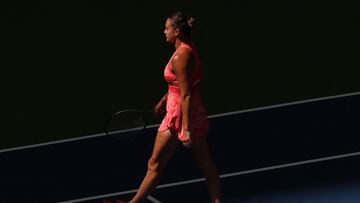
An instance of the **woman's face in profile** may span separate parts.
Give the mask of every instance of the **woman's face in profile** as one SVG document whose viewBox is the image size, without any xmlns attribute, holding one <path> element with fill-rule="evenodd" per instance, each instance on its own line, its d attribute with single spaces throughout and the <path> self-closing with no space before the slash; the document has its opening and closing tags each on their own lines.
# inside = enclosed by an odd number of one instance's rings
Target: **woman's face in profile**
<svg viewBox="0 0 360 203">
<path fill-rule="evenodd" d="M 166 41 L 170 43 L 174 43 L 177 35 L 178 31 L 172 27 L 172 20 L 169 18 L 166 20 L 164 33 L 166 38 Z"/>
</svg>

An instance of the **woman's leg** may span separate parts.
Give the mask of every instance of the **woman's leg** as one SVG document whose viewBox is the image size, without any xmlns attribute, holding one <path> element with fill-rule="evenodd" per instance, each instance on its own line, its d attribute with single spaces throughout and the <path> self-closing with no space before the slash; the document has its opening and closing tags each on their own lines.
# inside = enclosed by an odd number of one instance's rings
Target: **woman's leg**
<svg viewBox="0 0 360 203">
<path fill-rule="evenodd" d="M 154 146 L 153 152 L 148 162 L 148 169 L 145 177 L 142 182 L 139 189 L 136 194 L 130 202 L 131 203 L 140 203 L 144 201 L 151 192 L 153 192 L 158 184 L 161 176 L 166 166 L 168 161 L 172 156 L 176 148 L 178 142 L 177 137 L 171 134 L 170 130 L 166 130 L 157 134 Z"/>
<path fill-rule="evenodd" d="M 220 183 L 220 179 L 216 168 L 213 160 L 211 154 L 206 138 L 207 137 L 201 137 L 194 141 L 191 149 L 192 155 L 198 166 L 202 171 L 206 180 L 208 187 L 208 188 L 212 203 L 220 203 L 221 201 Z"/>
</svg>

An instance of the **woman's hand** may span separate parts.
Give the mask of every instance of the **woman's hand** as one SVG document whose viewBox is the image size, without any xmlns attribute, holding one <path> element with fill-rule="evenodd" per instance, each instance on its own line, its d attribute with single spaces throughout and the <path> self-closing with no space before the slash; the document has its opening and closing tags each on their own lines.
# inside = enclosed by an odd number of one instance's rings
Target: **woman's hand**
<svg viewBox="0 0 360 203">
<path fill-rule="evenodd" d="M 183 130 L 183 133 L 182 142 L 185 147 L 190 148 L 192 147 L 192 142 L 190 138 L 190 131 L 188 130 Z"/>
</svg>

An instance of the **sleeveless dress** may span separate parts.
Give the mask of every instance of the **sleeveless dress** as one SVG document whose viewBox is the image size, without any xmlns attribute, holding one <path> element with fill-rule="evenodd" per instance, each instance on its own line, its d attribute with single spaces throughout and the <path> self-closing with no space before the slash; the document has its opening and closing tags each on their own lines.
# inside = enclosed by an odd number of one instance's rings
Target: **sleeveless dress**
<svg viewBox="0 0 360 203">
<path fill-rule="evenodd" d="M 185 48 L 189 49 L 195 58 L 195 68 L 191 80 L 192 85 L 191 90 L 191 104 L 189 128 L 190 132 L 191 139 L 194 140 L 202 136 L 206 136 L 209 130 L 209 124 L 205 110 L 202 102 L 200 98 L 199 89 L 199 83 L 201 78 L 202 68 L 201 62 L 197 50 L 194 46 L 183 43 L 177 48 Z M 168 129 L 174 134 L 176 134 L 179 140 L 183 141 L 182 122 L 182 117 L 180 95 L 180 87 L 175 74 L 171 70 L 171 63 L 173 58 L 177 51 L 175 51 L 165 68 L 164 73 L 164 77 L 168 85 L 168 91 L 166 109 L 166 114 L 159 127 L 158 132 L 164 131 Z"/>
</svg>

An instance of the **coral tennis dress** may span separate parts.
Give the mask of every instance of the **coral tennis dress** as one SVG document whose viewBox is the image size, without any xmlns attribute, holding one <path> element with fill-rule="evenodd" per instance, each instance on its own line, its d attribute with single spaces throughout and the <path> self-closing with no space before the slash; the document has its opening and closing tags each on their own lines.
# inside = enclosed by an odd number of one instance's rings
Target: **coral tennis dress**
<svg viewBox="0 0 360 203">
<path fill-rule="evenodd" d="M 195 58 L 195 68 L 191 79 L 192 85 L 190 118 L 189 127 L 191 139 L 193 140 L 202 136 L 206 136 L 209 130 L 209 125 L 206 113 L 202 102 L 200 98 L 199 89 L 199 83 L 201 78 L 202 67 L 198 53 L 196 49 L 193 45 L 182 43 L 177 50 L 181 48 L 185 48 L 189 49 Z M 166 109 L 166 114 L 159 128 L 158 127 L 158 132 L 164 131 L 168 129 L 174 134 L 176 134 L 179 140 L 183 140 L 182 125 L 182 119 L 180 95 L 180 88 L 175 74 L 171 70 L 171 62 L 173 58 L 177 51 L 173 55 L 166 66 L 164 72 L 164 77 L 168 84 L 168 91 Z"/>
</svg>

